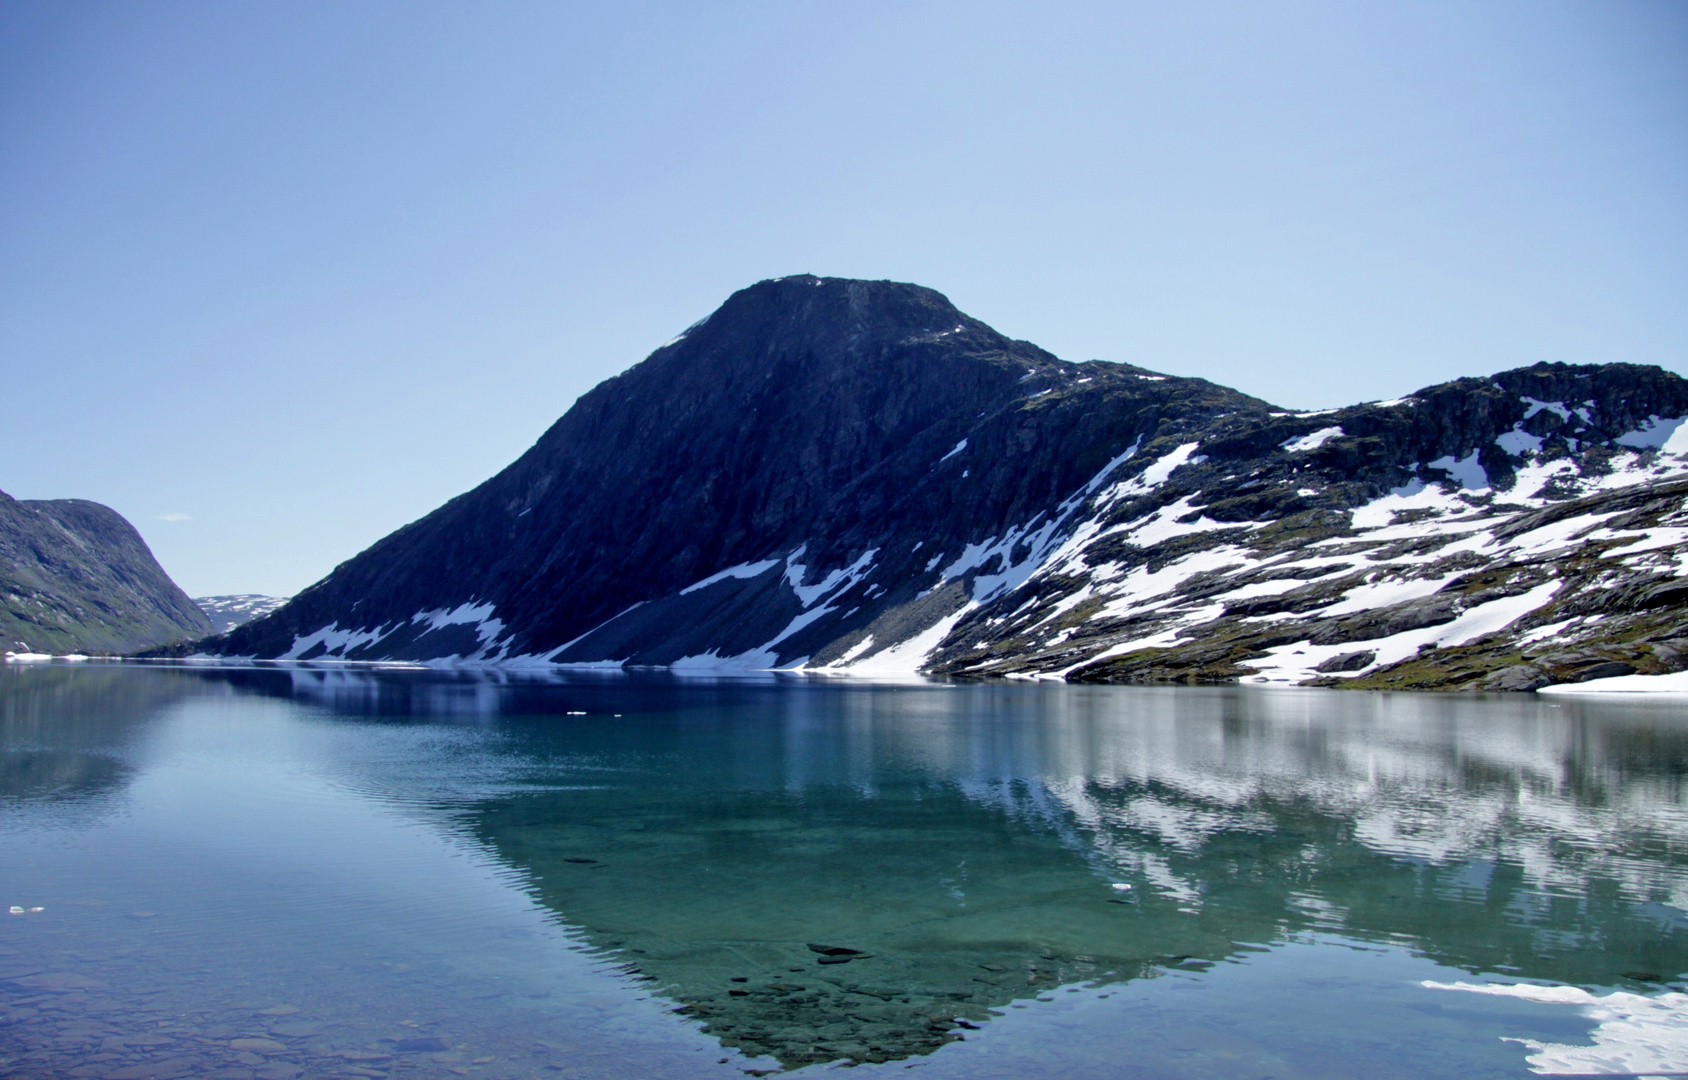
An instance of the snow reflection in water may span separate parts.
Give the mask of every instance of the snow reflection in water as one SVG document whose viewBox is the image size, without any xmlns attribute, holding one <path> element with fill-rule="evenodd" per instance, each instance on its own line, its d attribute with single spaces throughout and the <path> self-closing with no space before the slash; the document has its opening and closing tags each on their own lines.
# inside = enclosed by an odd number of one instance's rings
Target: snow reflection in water
<svg viewBox="0 0 1688 1080">
<path fill-rule="evenodd" d="M 888 687 L 299 669 L 135 670 L 0 670 L 0 900 L 88 900 L 0 925 L 0 1038 L 14 1067 L 70 1052 L 89 1076 L 145 1069 L 175 1052 L 181 1071 L 305 1075 L 470 1069 L 479 1074 L 682 1075 L 838 1061 L 916 1061 L 966 1076 L 1040 1046 L 1038 1062 L 1071 1075 L 1111 1075 L 1126 1054 L 1154 1076 L 1259 1067 L 1278 1076 L 1344 1075 L 1355 1045 L 1394 1045 L 1374 1075 L 1523 1075 L 1596 1060 L 1565 1048 L 1614 1045 L 1610 1018 L 1557 1008 L 1523 990 L 1454 1015 L 1430 987 L 1476 976 L 1614 988 L 1663 1017 L 1680 995 L 1657 992 L 1687 969 L 1688 831 L 1682 796 L 1688 729 L 1671 711 L 1511 698 L 990 685 Z M 143 999 L 181 1026 L 152 1051 L 119 1021 Z M 1376 1004 L 1309 1039 L 1310 1018 L 1369 994 Z M 41 986 L 53 974 L 93 979 L 104 987 Z M 1279 989 L 1235 998 L 1269 970 Z M 84 1037 L 75 1023 L 122 1027 Z"/>
</svg>

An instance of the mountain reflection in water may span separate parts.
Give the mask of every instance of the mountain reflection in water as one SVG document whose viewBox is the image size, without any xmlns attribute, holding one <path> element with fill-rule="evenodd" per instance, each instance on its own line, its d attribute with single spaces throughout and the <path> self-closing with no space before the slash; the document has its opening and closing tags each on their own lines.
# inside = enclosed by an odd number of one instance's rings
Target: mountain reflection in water
<svg viewBox="0 0 1688 1080">
<path fill-rule="evenodd" d="M 342 763 L 341 782 L 375 795 L 438 810 L 449 827 L 520 874 L 541 904 L 725 1044 L 793 1066 L 828 1060 L 881 1061 L 931 1052 L 1004 1006 L 1076 982 L 1106 983 L 1204 967 L 1289 938 L 1321 932 L 1400 946 L 1475 975 L 1647 990 L 1688 971 L 1688 829 L 1682 783 L 1688 768 L 1688 726 L 1672 708 L 1443 695 L 1005 685 L 860 686 L 806 681 L 694 683 L 660 676 L 560 677 L 295 669 L 117 671 L 156 704 L 175 695 L 231 694 L 290 699 L 337 723 L 448 724 L 483 733 L 473 746 L 419 761 L 385 757 Z M 0 801 L 117 783 L 122 772 L 57 767 L 48 785 L 21 728 L 27 677 L 0 681 L 8 741 L 0 765 Z M 56 708 L 117 738 L 143 712 L 67 703 L 59 686 Z"/>
</svg>

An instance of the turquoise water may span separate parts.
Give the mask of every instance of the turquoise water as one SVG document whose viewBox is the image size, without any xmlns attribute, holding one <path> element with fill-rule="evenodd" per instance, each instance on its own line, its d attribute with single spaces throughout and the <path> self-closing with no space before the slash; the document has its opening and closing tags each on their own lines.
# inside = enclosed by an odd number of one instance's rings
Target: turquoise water
<svg viewBox="0 0 1688 1080">
<path fill-rule="evenodd" d="M 1688 806 L 1688 719 L 1671 704 L 1231 689 L 678 681 L 661 675 L 548 678 L 399 671 L 144 668 L 56 665 L 0 666 L 0 910 L 0 999 L 0 1075 L 102 1077 L 684 1077 L 839 1068 L 941 1077 L 1503 1077 L 1688 1070 Z M 1587 1001 L 1548 1002 L 1534 987 L 1583 987 Z M 1459 983 L 1500 985 L 1502 994 L 1448 988 Z"/>
</svg>

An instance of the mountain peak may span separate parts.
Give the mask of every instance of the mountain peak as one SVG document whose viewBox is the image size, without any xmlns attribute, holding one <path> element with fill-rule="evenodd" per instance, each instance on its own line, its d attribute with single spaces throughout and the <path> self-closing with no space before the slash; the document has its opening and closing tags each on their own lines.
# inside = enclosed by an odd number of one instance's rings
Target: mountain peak
<svg viewBox="0 0 1688 1080">
<path fill-rule="evenodd" d="M 1580 668 L 1557 659 L 1502 677 L 1494 665 L 1516 661 L 1521 643 L 1509 637 L 1465 666 L 1437 667 L 1414 650 L 1474 641 L 1461 628 L 1570 626 L 1601 664 L 1688 666 L 1688 646 L 1646 644 L 1688 634 L 1669 564 L 1688 485 L 1688 382 L 1654 367 L 1542 365 L 1431 386 L 1408 398 L 1309 413 L 1287 412 L 1219 385 L 1108 363 L 1070 364 L 958 312 L 941 293 L 917 285 L 796 275 L 752 284 L 652 356 L 583 395 L 518 461 L 482 485 L 374 545 L 274 613 L 237 629 L 214 648 L 231 654 L 294 659 L 461 659 L 473 662 L 943 672 L 1124 680 L 1390 680 L 1514 688 Z M 1599 527 L 1616 560 L 1513 540 L 1561 519 Z M 1623 547 L 1612 521 L 1640 531 Z M 1635 612 L 1609 618 L 1617 596 Z"/>
</svg>

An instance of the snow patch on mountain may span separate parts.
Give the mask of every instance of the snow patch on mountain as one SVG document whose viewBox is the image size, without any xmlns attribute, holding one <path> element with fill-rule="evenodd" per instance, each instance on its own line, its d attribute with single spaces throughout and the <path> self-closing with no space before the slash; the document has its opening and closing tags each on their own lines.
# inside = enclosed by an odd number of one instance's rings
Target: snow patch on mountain
<svg viewBox="0 0 1688 1080">
<path fill-rule="evenodd" d="M 1307 452 L 1317 449 L 1332 439 L 1344 437 L 1344 430 L 1340 425 L 1320 429 L 1309 434 L 1284 441 L 1280 445 L 1281 449 L 1293 453 Z"/>
<path fill-rule="evenodd" d="M 696 582 L 680 590 L 678 595 L 687 595 L 722 581 L 734 579 L 751 579 L 759 576 L 780 563 L 779 559 L 768 559 L 759 562 L 739 564 L 720 571 Z"/>
</svg>

